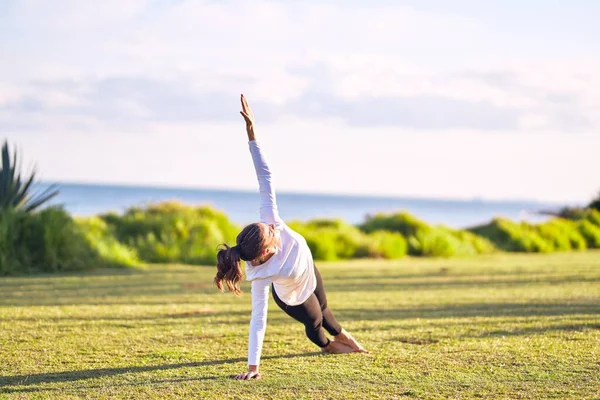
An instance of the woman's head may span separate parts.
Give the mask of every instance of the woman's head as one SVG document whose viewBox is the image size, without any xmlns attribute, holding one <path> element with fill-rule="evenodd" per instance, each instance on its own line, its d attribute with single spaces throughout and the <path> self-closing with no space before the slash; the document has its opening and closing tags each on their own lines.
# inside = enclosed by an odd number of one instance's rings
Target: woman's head
<svg viewBox="0 0 600 400">
<path fill-rule="evenodd" d="M 242 274 L 241 261 L 248 261 L 259 264 L 274 252 L 274 248 L 280 239 L 274 225 L 269 225 L 262 223 L 254 223 L 245 227 L 238 235 L 236 239 L 236 246 L 230 247 L 226 244 L 218 251 L 217 258 L 217 273 L 214 281 L 219 290 L 224 291 L 223 281 L 227 286 L 228 290 L 237 294 L 241 294 L 240 285 Z"/>
</svg>

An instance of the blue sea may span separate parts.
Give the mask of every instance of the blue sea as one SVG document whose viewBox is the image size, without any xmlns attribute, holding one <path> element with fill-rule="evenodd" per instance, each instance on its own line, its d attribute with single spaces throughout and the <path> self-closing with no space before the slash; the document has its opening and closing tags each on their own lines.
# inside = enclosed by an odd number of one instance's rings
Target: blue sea
<svg viewBox="0 0 600 400">
<path fill-rule="evenodd" d="M 362 222 L 368 214 L 383 212 L 407 211 L 432 224 L 443 224 L 453 227 L 462 228 L 488 222 L 494 217 L 501 216 L 516 220 L 540 221 L 546 218 L 535 214 L 535 210 L 559 209 L 561 205 L 522 201 L 484 201 L 478 200 L 468 201 L 418 198 L 354 196 L 287 193 L 282 192 L 277 194 L 279 210 L 283 220 L 307 220 L 315 218 L 341 218 L 346 221 L 355 224 Z M 60 194 L 53 200 L 53 204 L 61 204 L 71 213 L 78 216 L 88 216 L 111 211 L 122 212 L 131 206 L 166 200 L 176 200 L 193 205 L 210 205 L 224 212 L 236 223 L 245 224 L 258 220 L 258 192 L 223 190 L 191 189 L 85 184 L 59 184 Z M 40 184 L 38 188 L 43 189 L 47 184 Z"/>
</svg>

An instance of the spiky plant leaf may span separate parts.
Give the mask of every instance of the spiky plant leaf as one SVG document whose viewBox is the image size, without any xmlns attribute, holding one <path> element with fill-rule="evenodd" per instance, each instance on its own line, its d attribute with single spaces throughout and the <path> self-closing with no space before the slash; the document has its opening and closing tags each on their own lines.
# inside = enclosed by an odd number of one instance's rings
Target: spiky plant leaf
<svg viewBox="0 0 600 400">
<path fill-rule="evenodd" d="M 6 208 L 22 209 L 28 213 L 38 208 L 58 194 L 57 185 L 52 185 L 40 193 L 36 193 L 32 188 L 36 173 L 34 169 L 29 176 L 22 176 L 16 150 L 11 161 L 8 143 L 5 141 L 3 146 L 1 155 L 2 163 L 0 171 L 0 209 Z"/>
<path fill-rule="evenodd" d="M 20 189 L 20 190 L 17 194 L 17 202 L 20 203 L 26 200 L 31 187 L 34 181 L 35 176 L 35 172 L 34 171 L 27 181 Z"/>
<path fill-rule="evenodd" d="M 54 197 L 59 194 L 59 192 L 56 185 L 52 185 L 45 190 L 34 198 L 26 202 L 23 209 L 27 212 L 31 212 L 48 201 Z"/>
<path fill-rule="evenodd" d="M 10 164 L 10 158 L 8 148 L 8 144 L 6 141 L 2 148 L 2 168 L 0 171 L 0 206 L 7 206 L 9 203 L 9 190 L 8 192 L 9 184 L 9 175 L 11 171 Z"/>
</svg>

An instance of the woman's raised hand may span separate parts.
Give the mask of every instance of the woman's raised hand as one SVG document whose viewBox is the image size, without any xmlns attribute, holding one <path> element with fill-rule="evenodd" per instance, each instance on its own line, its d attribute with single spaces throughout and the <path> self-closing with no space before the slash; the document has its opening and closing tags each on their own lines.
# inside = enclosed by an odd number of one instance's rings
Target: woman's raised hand
<svg viewBox="0 0 600 400">
<path fill-rule="evenodd" d="M 255 140 L 254 133 L 254 116 L 252 111 L 248 103 L 243 94 L 242 93 L 241 98 L 242 111 L 239 112 L 245 120 L 246 124 L 246 128 L 249 140 Z"/>
</svg>

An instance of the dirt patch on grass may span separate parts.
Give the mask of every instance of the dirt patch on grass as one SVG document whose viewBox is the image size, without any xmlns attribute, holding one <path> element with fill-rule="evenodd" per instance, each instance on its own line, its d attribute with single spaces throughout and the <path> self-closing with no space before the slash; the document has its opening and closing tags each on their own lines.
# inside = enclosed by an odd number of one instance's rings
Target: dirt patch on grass
<svg viewBox="0 0 600 400">
<path fill-rule="evenodd" d="M 213 285 L 212 283 L 202 282 L 188 282 L 182 284 L 182 288 L 185 289 L 206 289 L 212 287 Z"/>
<path fill-rule="evenodd" d="M 217 311 L 210 309 L 199 309 L 201 310 L 196 310 L 180 313 L 168 314 L 164 317 L 171 318 L 184 318 L 196 316 L 200 315 L 213 314 L 217 313 Z"/>
<path fill-rule="evenodd" d="M 409 338 L 404 337 L 400 338 L 396 338 L 391 340 L 396 340 L 401 342 L 404 343 L 418 345 L 425 345 L 434 344 L 439 342 L 439 340 L 430 338 Z"/>
</svg>

